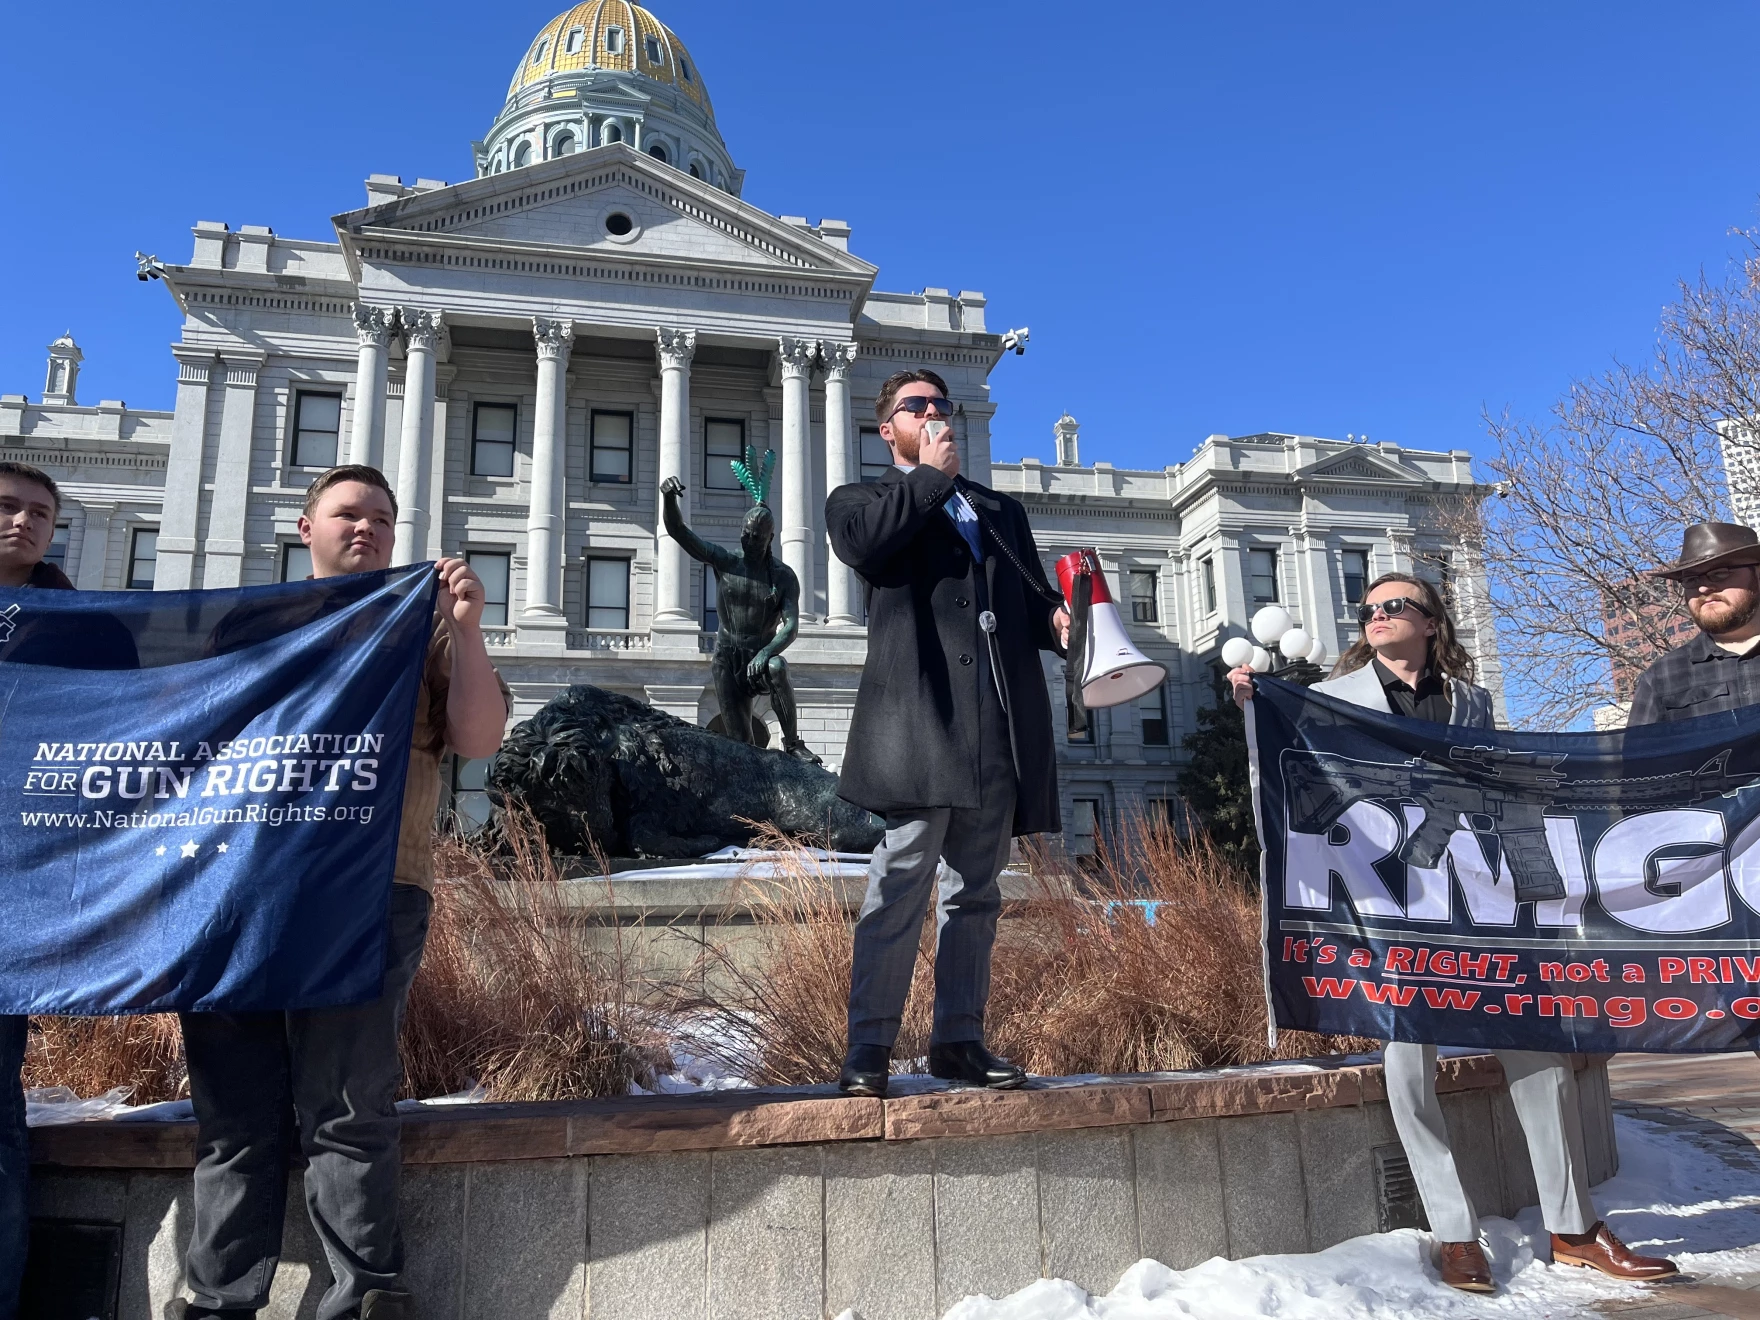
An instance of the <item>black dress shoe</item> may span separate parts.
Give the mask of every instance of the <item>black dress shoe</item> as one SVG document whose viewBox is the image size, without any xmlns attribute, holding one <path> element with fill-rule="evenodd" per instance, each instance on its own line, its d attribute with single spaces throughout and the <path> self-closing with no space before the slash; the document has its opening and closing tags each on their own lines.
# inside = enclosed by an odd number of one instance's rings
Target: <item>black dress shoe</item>
<svg viewBox="0 0 1760 1320">
<path fill-rule="evenodd" d="M 870 1044 L 859 1044 L 849 1047 L 840 1075 L 839 1090 L 848 1095 L 884 1098 L 887 1092 L 890 1054 L 889 1048 Z"/>
<path fill-rule="evenodd" d="M 928 1055 L 929 1072 L 935 1077 L 968 1085 L 1002 1090 L 1019 1088 L 1026 1083 L 1026 1073 L 1022 1068 L 989 1052 L 980 1040 L 931 1044 Z"/>
</svg>

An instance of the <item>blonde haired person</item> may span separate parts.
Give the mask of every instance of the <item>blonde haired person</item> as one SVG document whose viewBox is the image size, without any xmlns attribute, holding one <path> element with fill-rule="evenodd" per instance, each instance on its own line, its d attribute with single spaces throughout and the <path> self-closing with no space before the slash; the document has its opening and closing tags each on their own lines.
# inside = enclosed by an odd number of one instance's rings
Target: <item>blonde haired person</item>
<svg viewBox="0 0 1760 1320">
<path fill-rule="evenodd" d="M 1391 573 L 1372 583 L 1357 611 L 1362 632 L 1315 691 L 1383 713 L 1473 728 L 1496 727 L 1490 692 L 1474 682 L 1474 662 L 1459 643 L 1445 603 L 1433 584 L 1408 574 Z M 1589 1267 L 1620 1279 L 1649 1281 L 1677 1273 L 1672 1261 L 1633 1254 L 1595 1214 L 1590 1195 L 1574 1072 L 1566 1055 L 1541 1051 L 1497 1050 L 1529 1149 L 1555 1263 Z M 1390 1040 L 1384 1047 L 1384 1070 L 1390 1107 L 1437 1243 L 1436 1262 L 1443 1283 L 1463 1291 L 1492 1292 L 1496 1287 L 1480 1243 L 1478 1218 L 1460 1176 L 1435 1088 L 1437 1045 Z M 1253 670 L 1241 666 L 1228 674 L 1234 698 L 1243 708 L 1252 695 Z"/>
</svg>

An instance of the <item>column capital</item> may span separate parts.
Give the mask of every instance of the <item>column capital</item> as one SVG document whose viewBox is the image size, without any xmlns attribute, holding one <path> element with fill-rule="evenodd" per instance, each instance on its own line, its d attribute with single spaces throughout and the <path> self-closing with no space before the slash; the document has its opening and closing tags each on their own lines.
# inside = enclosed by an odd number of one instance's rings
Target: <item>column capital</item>
<svg viewBox="0 0 1760 1320">
<path fill-rule="evenodd" d="M 835 343 L 827 341 L 821 343 L 820 348 L 822 366 L 827 379 L 836 380 L 844 380 L 858 353 L 858 346 L 855 342 Z"/>
<path fill-rule="evenodd" d="M 372 306 L 356 302 L 351 310 L 361 346 L 371 345 L 383 348 L 387 347 L 390 339 L 395 332 L 397 313 L 395 308 Z"/>
<path fill-rule="evenodd" d="M 574 335 L 573 322 L 534 317 L 532 322 L 537 354 L 539 361 L 566 362 L 571 352 Z"/>
<path fill-rule="evenodd" d="M 663 369 L 680 369 L 688 367 L 694 357 L 697 341 L 697 331 L 690 329 L 677 329 L 659 326 L 656 331 L 657 339 L 657 349 Z"/>
<path fill-rule="evenodd" d="M 783 380 L 808 377 L 814 366 L 820 345 L 819 341 L 784 336 L 778 339 L 778 352 Z"/>
<path fill-rule="evenodd" d="M 444 330 L 444 312 L 410 307 L 404 307 L 397 310 L 407 347 L 432 352 L 437 349 Z"/>
</svg>

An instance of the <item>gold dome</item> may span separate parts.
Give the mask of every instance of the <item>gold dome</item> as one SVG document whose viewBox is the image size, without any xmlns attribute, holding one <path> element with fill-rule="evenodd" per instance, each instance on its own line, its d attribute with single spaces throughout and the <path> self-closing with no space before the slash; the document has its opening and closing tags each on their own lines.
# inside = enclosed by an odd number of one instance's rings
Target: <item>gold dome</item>
<svg viewBox="0 0 1760 1320">
<path fill-rule="evenodd" d="M 632 72 L 675 87 L 713 119 L 712 108 L 697 66 L 677 36 L 647 10 L 629 0 L 587 0 L 552 19 L 529 45 L 509 87 L 509 99 L 556 74 L 597 68 Z"/>
</svg>

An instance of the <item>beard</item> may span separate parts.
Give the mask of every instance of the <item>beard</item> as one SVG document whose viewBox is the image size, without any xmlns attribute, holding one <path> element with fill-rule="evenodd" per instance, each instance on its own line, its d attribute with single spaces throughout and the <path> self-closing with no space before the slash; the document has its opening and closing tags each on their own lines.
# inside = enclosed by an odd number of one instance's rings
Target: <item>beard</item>
<svg viewBox="0 0 1760 1320">
<path fill-rule="evenodd" d="M 907 435 L 895 426 L 893 444 L 898 461 L 915 466 L 919 463 L 920 437 Z"/>
<path fill-rule="evenodd" d="M 1753 592 L 1739 592 L 1733 604 L 1722 599 L 1696 598 L 1689 601 L 1689 612 L 1703 631 L 1714 637 L 1741 629 L 1751 622 L 1760 610 L 1760 595 Z"/>
</svg>

